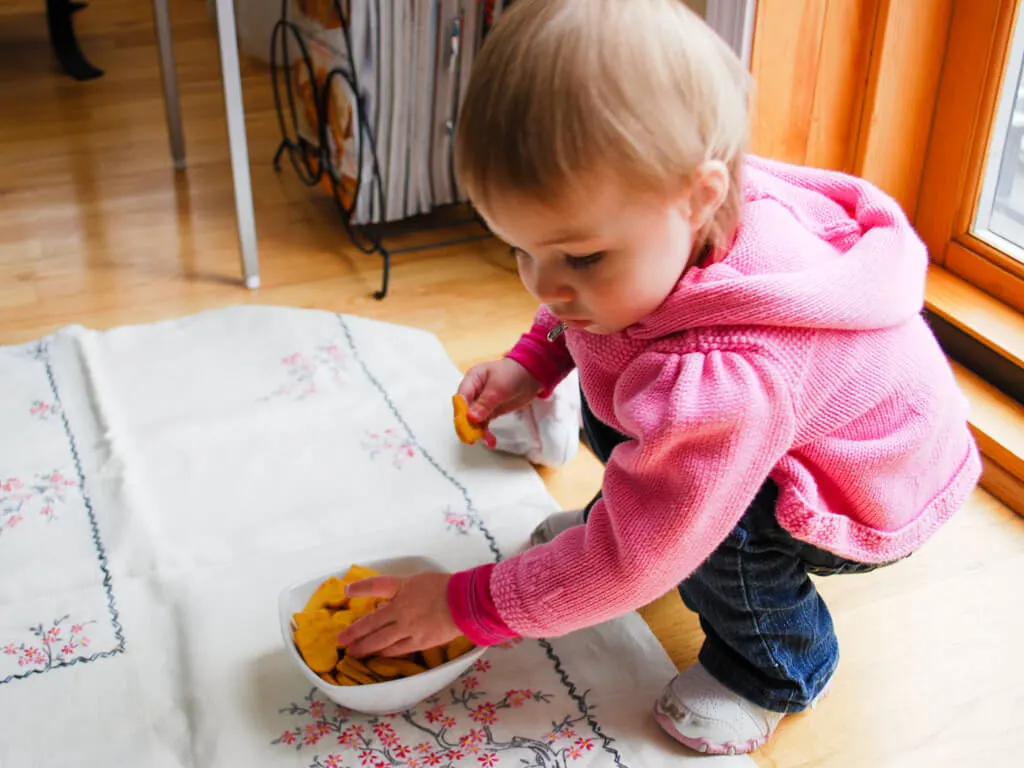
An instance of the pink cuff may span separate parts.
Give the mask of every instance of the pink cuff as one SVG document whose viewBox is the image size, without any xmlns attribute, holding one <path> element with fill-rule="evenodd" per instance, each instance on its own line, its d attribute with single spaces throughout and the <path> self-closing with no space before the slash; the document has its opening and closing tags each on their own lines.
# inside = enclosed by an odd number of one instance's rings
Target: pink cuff
<svg viewBox="0 0 1024 768">
<path fill-rule="evenodd" d="M 530 331 L 522 336 L 519 341 L 506 356 L 522 365 L 543 386 L 539 397 L 548 398 L 557 385 L 576 367 L 566 345 L 564 332 L 554 341 L 548 341 L 547 335 L 551 328 L 539 324 L 535 324 Z"/>
<path fill-rule="evenodd" d="M 447 590 L 448 605 L 453 619 L 458 627 L 471 642 L 480 647 L 495 645 L 516 638 L 516 633 L 510 630 L 501 618 L 491 597 L 490 588 L 490 578 L 495 565 L 493 563 L 469 570 L 456 573 L 450 579 Z"/>
</svg>

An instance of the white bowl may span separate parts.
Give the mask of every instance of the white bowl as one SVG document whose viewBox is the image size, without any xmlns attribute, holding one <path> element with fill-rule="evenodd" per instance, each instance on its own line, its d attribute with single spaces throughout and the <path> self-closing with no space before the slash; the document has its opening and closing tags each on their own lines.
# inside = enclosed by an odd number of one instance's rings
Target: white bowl
<svg viewBox="0 0 1024 768">
<path fill-rule="evenodd" d="M 294 642 L 293 632 L 294 628 L 293 614 L 301 611 L 314 591 L 330 576 L 343 577 L 348 569 L 344 568 L 293 585 L 282 590 L 279 599 L 279 615 L 282 634 L 287 652 L 308 681 L 334 702 L 349 709 L 368 714 L 388 714 L 409 709 L 451 684 L 481 657 L 487 649 L 478 647 L 447 663 L 413 676 L 375 684 L 355 686 L 338 686 L 329 684 L 310 669 L 301 656 Z M 372 562 L 360 563 L 385 575 L 406 576 L 425 571 L 445 571 L 444 567 L 435 561 L 422 557 L 405 557 Z"/>
</svg>

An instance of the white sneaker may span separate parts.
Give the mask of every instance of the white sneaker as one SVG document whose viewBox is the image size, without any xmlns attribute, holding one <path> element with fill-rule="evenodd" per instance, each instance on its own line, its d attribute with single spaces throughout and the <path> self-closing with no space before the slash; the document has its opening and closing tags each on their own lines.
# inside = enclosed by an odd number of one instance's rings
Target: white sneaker
<svg viewBox="0 0 1024 768">
<path fill-rule="evenodd" d="M 535 528 L 530 537 L 530 546 L 537 546 L 548 542 L 564 531 L 576 526 L 585 524 L 585 515 L 584 510 L 572 510 L 552 514 Z"/>
<path fill-rule="evenodd" d="M 654 708 L 655 719 L 668 734 L 686 746 L 698 752 L 719 755 L 745 754 L 760 748 L 774 732 L 784 714 L 765 709 L 747 700 L 718 681 L 699 662 L 673 679 L 656 702 Z"/>
<path fill-rule="evenodd" d="M 502 416 L 490 422 L 489 430 L 495 437 L 495 449 L 511 454 L 524 456 L 534 464 L 553 467 L 563 466 L 573 459 L 579 450 L 581 408 L 578 375 L 575 371 L 557 387 L 547 400 L 538 399 L 522 410 Z"/>
</svg>

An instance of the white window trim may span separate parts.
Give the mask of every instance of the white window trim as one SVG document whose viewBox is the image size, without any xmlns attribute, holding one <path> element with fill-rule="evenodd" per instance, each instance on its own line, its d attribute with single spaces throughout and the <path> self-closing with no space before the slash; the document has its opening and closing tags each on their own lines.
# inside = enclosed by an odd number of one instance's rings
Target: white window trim
<svg viewBox="0 0 1024 768">
<path fill-rule="evenodd" d="M 756 7 L 756 0 L 706 0 L 706 21 L 719 35 L 725 39 L 741 59 L 745 67 L 749 69 Z"/>
</svg>

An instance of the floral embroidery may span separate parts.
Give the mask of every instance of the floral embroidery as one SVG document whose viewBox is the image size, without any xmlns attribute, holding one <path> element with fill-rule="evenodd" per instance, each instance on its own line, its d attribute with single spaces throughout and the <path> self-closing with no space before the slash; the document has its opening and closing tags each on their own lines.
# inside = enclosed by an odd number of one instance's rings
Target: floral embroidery
<svg viewBox="0 0 1024 768">
<path fill-rule="evenodd" d="M 63 517 L 70 501 L 74 503 L 74 523 L 86 523 L 85 544 L 95 555 L 102 586 L 97 585 L 104 595 L 113 637 L 108 639 L 105 621 L 101 622 L 104 630 L 96 629 L 94 620 L 71 622 L 70 616 L 66 616 L 28 628 L 17 638 L 0 636 L 0 687 L 57 669 L 109 658 L 124 653 L 125 641 L 117 609 L 104 546 L 88 491 L 78 444 L 67 412 L 63 405 L 49 351 L 49 338 L 14 350 L 15 356 L 38 363 L 47 386 L 27 401 L 20 401 L 19 410 L 33 419 L 52 421 L 58 430 L 51 438 L 62 432 L 67 452 L 65 468 L 17 477 L 0 474 L 0 537 L 11 538 L 12 529 L 22 530 L 35 521 L 44 520 L 49 523 Z M 53 557 L 41 557 L 38 564 L 41 574 L 56 566 Z"/>
<path fill-rule="evenodd" d="M 553 697 L 542 692 L 526 689 L 510 689 L 499 699 L 489 699 L 484 691 L 478 690 L 479 678 L 492 668 L 491 662 L 476 665 L 476 673 L 464 676 L 461 683 L 427 700 L 422 710 L 412 710 L 392 716 L 367 718 L 365 726 L 354 722 L 352 712 L 322 700 L 315 688 L 300 702 L 295 702 L 280 711 L 284 714 L 301 719 L 271 743 L 288 746 L 298 750 L 316 746 L 328 737 L 346 752 L 312 756 L 309 768 L 423 768 L 431 767 L 454 768 L 456 761 L 475 760 L 475 765 L 490 768 L 505 765 L 523 768 L 560 768 L 581 758 L 595 746 L 592 739 L 579 737 L 574 726 L 587 723 L 593 707 L 551 723 L 551 729 L 538 738 L 517 735 L 506 737 L 497 733 L 504 712 L 532 704 L 551 704 Z M 403 729 L 394 724 L 409 726 Z"/>
<path fill-rule="evenodd" d="M 30 415 L 39 420 L 46 420 L 51 418 L 60 414 L 60 410 L 56 405 L 39 400 L 34 400 L 30 409 Z"/>
<path fill-rule="evenodd" d="M 310 355 L 297 352 L 282 358 L 281 363 L 291 381 L 277 389 L 263 400 L 278 398 L 290 398 L 296 400 L 301 400 L 318 393 L 316 377 L 320 371 L 327 371 L 336 385 L 344 384 L 348 364 L 347 356 L 337 344 L 318 346 Z"/>
<path fill-rule="evenodd" d="M 76 485 L 75 481 L 67 477 L 59 471 L 54 471 L 37 475 L 34 481 L 27 484 L 18 478 L 0 479 L 0 536 L 7 530 L 11 530 L 24 521 L 26 515 L 34 508 L 37 514 L 48 521 L 56 520 L 55 506 L 64 502 L 67 489 Z"/>
<path fill-rule="evenodd" d="M 28 629 L 36 639 L 30 643 L 8 643 L 0 647 L 0 654 L 17 657 L 18 666 L 42 670 L 46 670 L 67 664 L 74 658 L 82 655 L 79 650 L 88 648 L 91 642 L 85 634 L 85 627 L 93 621 L 74 624 L 69 628 L 64 626 L 70 617 L 66 615 L 53 621 L 52 625 L 46 629 L 42 623 Z"/>
<path fill-rule="evenodd" d="M 475 525 L 475 520 L 467 513 L 454 512 L 450 507 L 444 510 L 445 525 L 450 532 L 454 532 L 461 535 L 468 535 L 470 531 Z"/>
<path fill-rule="evenodd" d="M 393 464 L 397 468 L 401 468 L 403 464 L 416 455 L 416 450 L 413 441 L 400 435 L 394 429 L 387 429 L 382 432 L 368 432 L 363 444 L 364 449 L 368 452 L 371 459 L 375 459 L 382 455 L 391 455 Z"/>
</svg>

